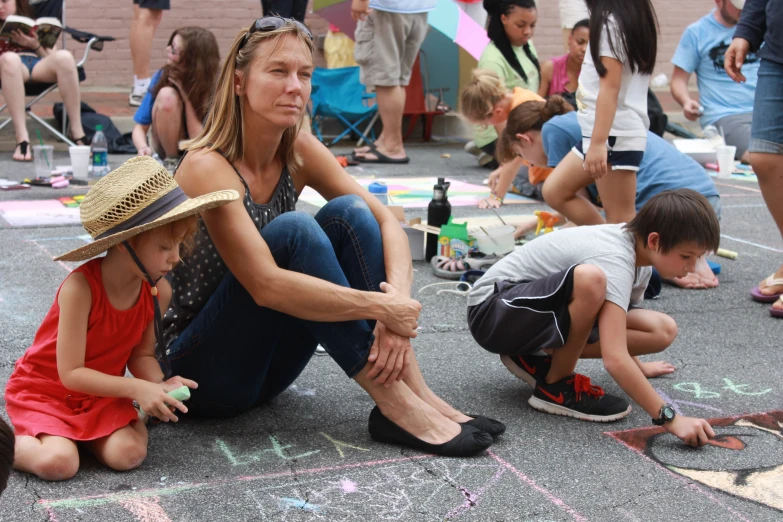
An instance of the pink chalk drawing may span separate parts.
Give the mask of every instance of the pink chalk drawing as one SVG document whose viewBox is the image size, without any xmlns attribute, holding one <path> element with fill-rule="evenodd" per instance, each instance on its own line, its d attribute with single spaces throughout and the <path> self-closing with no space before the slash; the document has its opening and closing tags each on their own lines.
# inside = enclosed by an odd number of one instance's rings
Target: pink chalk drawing
<svg viewBox="0 0 783 522">
<path fill-rule="evenodd" d="M 343 479 L 340 481 L 340 485 L 342 489 L 345 493 L 353 493 L 357 491 L 357 484 L 351 480 L 347 479 Z"/>
<path fill-rule="evenodd" d="M 160 504 L 160 497 L 149 497 L 147 498 L 136 498 L 126 499 L 119 502 L 121 506 L 133 514 L 139 522 L 172 522 Z"/>
</svg>

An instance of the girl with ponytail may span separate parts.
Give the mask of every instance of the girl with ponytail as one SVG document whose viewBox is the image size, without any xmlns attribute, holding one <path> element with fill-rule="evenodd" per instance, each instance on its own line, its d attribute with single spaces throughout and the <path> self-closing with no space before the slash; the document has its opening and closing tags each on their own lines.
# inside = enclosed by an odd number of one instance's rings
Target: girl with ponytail
<svg viewBox="0 0 783 522">
<path fill-rule="evenodd" d="M 534 0 L 484 0 L 484 8 L 489 16 L 487 33 L 491 41 L 484 50 L 478 63 L 478 69 L 485 69 L 495 72 L 507 90 L 518 87 L 538 92 L 540 80 L 540 67 L 535 48 L 532 41 L 537 20 L 537 10 Z M 485 127 L 477 127 L 474 140 L 475 148 L 471 152 L 478 153 L 482 151 L 490 156 L 494 156 L 497 137 L 496 129 Z M 496 168 L 498 164 L 494 161 L 486 166 Z"/>
</svg>

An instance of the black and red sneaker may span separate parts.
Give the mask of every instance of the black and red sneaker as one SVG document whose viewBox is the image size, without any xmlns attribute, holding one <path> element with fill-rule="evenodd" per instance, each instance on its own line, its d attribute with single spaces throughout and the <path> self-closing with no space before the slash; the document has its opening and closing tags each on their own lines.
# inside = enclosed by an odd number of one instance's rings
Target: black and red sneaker
<svg viewBox="0 0 783 522">
<path fill-rule="evenodd" d="M 517 356 L 501 355 L 501 360 L 508 370 L 518 378 L 524 381 L 533 388 L 539 382 L 544 382 L 545 378 L 548 373 L 552 363 L 551 355 L 525 355 Z"/>
<path fill-rule="evenodd" d="M 547 413 L 572 417 L 582 420 L 596 422 L 609 422 L 618 420 L 628 415 L 631 411 L 631 406 L 624 399 L 610 395 L 606 395 L 600 386 L 593 385 L 588 377 L 580 374 L 575 374 L 552 384 L 548 384 L 543 380 L 538 383 L 528 403 L 534 409 Z"/>
</svg>

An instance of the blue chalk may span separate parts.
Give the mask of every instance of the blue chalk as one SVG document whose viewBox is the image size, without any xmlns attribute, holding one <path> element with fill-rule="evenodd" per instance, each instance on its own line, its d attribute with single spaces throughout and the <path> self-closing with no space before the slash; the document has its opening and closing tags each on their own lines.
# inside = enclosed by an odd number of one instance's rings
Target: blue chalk
<svg viewBox="0 0 783 522">
<path fill-rule="evenodd" d="M 707 261 L 714 275 L 719 275 L 721 271 L 721 265 L 718 263 L 709 260 Z"/>
</svg>

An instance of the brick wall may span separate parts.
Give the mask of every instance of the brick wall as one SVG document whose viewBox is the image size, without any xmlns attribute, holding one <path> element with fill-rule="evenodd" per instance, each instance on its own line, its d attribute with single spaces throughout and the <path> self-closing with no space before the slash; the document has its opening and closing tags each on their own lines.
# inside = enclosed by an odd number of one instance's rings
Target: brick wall
<svg viewBox="0 0 783 522">
<path fill-rule="evenodd" d="M 107 43 L 103 52 L 92 55 L 87 66 L 88 79 L 86 85 L 111 86 L 129 86 L 132 82 L 132 65 L 128 43 L 128 36 L 132 13 L 132 0 L 66 0 L 66 20 L 68 26 L 118 38 L 116 42 Z M 163 20 L 157 32 L 153 46 L 152 71 L 165 64 L 165 47 L 172 30 L 185 25 L 197 25 L 209 28 L 215 33 L 223 53 L 227 50 L 239 28 L 247 25 L 261 14 L 260 0 L 171 0 L 171 10 L 164 13 Z M 671 73 L 670 59 L 685 27 L 707 12 L 715 3 L 711 0 L 653 0 L 660 21 L 660 30 L 657 72 Z M 563 52 L 556 0 L 539 0 L 539 20 L 535 37 L 535 42 L 540 58 L 545 59 Z M 315 35 L 325 34 L 329 25 L 315 14 L 309 14 L 307 21 Z M 69 40 L 67 47 L 80 57 L 83 47 Z M 317 62 L 322 63 L 322 59 L 317 56 Z"/>
</svg>

